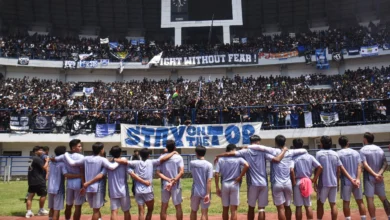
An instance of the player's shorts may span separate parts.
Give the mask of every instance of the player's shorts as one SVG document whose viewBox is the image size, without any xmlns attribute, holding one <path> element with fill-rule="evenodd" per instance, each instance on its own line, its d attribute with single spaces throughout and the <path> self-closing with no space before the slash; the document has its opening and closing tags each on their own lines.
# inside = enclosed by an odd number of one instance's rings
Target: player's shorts
<svg viewBox="0 0 390 220">
<path fill-rule="evenodd" d="M 110 202 L 111 202 L 110 206 L 111 210 L 116 210 L 120 208 L 121 208 L 123 212 L 129 211 L 131 206 L 130 197 L 131 196 L 124 196 L 126 197 L 118 198 L 110 198 Z"/>
<path fill-rule="evenodd" d="M 330 203 L 336 203 L 337 189 L 337 187 L 321 187 L 323 188 L 318 188 L 317 197 L 317 199 L 321 201 L 321 203 L 325 203 L 327 199 L 328 199 Z"/>
<path fill-rule="evenodd" d="M 137 194 L 136 192 L 135 199 L 138 205 L 144 205 L 145 203 L 150 201 L 154 199 L 154 194 L 152 191 L 151 193 L 141 194 Z"/>
<path fill-rule="evenodd" d="M 30 193 L 34 193 L 41 197 L 45 197 L 47 194 L 47 189 L 46 185 L 32 185 L 34 186 L 29 186 L 28 188 L 28 192 Z"/>
<path fill-rule="evenodd" d="M 351 185 L 352 186 L 347 186 L 345 185 L 340 187 L 342 187 L 341 193 L 341 197 L 343 201 L 350 201 L 351 197 L 352 192 L 356 200 L 359 200 L 363 198 L 362 190 L 361 188 L 357 188 Z"/>
<path fill-rule="evenodd" d="M 104 204 L 104 193 L 100 192 L 95 192 L 97 193 L 91 192 L 87 192 L 86 194 L 88 202 L 90 206 L 90 208 L 96 209 L 101 208 Z"/>
<path fill-rule="evenodd" d="M 222 203 L 224 207 L 234 206 L 238 206 L 240 203 L 239 195 L 240 187 L 239 183 L 235 183 L 234 181 L 229 181 L 231 182 L 222 182 L 221 195 Z"/>
<path fill-rule="evenodd" d="M 268 204 L 268 186 L 249 186 L 248 191 L 248 197 L 247 195 L 248 200 L 248 204 L 250 207 L 254 207 L 256 206 L 256 202 L 258 203 L 258 207 L 266 207 Z"/>
<path fill-rule="evenodd" d="M 161 199 L 162 203 L 168 203 L 171 197 L 172 197 L 172 201 L 175 206 L 181 204 L 182 202 L 182 189 L 180 188 L 172 188 L 171 191 L 167 191 L 166 189 L 162 188 L 161 193 L 162 194 Z"/>
<path fill-rule="evenodd" d="M 291 182 L 285 184 L 275 183 L 272 187 L 272 192 L 274 203 L 277 206 L 284 204 L 284 206 L 290 206 L 292 197 L 292 187 Z"/>
<path fill-rule="evenodd" d="M 297 206 L 304 206 L 308 207 L 312 205 L 311 200 L 311 195 L 307 197 L 303 197 L 300 191 L 299 184 L 296 184 L 293 189 L 294 191 L 294 196 L 293 194 L 294 200 L 294 205 Z"/>
<path fill-rule="evenodd" d="M 48 196 L 48 207 L 49 209 L 58 210 L 63 210 L 64 208 L 64 199 L 65 195 L 63 194 L 53 194 L 49 193 Z"/>
<path fill-rule="evenodd" d="M 374 197 L 374 195 L 382 196 L 386 196 L 384 182 L 377 183 L 370 181 L 364 181 L 364 195 L 367 197 Z"/>
<path fill-rule="evenodd" d="M 66 191 L 66 204 L 70 206 L 71 205 L 77 205 L 75 206 L 82 205 L 85 201 L 85 196 L 81 195 L 79 189 L 71 189 L 67 188 Z"/>
<path fill-rule="evenodd" d="M 199 204 L 202 210 L 203 209 L 208 209 L 211 203 L 211 199 L 210 197 L 210 202 L 206 203 L 204 203 L 204 198 L 196 196 L 191 196 L 191 207 L 192 211 L 198 211 L 199 209 Z"/>
</svg>

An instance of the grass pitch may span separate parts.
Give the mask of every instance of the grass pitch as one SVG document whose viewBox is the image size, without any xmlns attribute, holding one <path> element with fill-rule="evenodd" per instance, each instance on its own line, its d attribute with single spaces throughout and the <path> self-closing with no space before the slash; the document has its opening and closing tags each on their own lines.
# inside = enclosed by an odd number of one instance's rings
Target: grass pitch
<svg viewBox="0 0 390 220">
<path fill-rule="evenodd" d="M 0 182 L 0 216 L 24 216 L 26 212 L 26 207 L 24 201 L 28 186 L 27 185 L 27 181 L 13 181 L 9 183 Z M 187 179 L 182 179 L 183 204 L 182 205 L 184 214 L 188 215 L 190 212 L 190 199 L 192 183 L 192 178 Z M 221 199 L 216 194 L 215 185 L 213 179 L 212 188 L 211 205 L 209 209 L 209 215 L 218 215 L 222 213 Z M 159 214 L 161 207 L 161 186 L 159 178 L 153 181 L 155 198 L 155 203 L 154 214 Z M 240 191 L 240 201 L 241 203 L 238 209 L 239 213 L 247 213 L 247 187 L 246 187 L 245 178 Z M 271 190 L 269 190 L 269 204 L 266 208 L 266 212 L 276 212 L 276 208 L 273 204 Z M 390 172 L 385 172 L 386 195 L 390 196 Z M 101 210 L 102 214 L 106 215 L 110 214 L 110 204 L 107 192 L 106 198 L 107 202 Z M 138 208 L 133 196 L 131 198 L 131 214 L 135 216 L 138 212 Z M 32 211 L 36 214 L 38 211 L 38 198 L 40 197 L 34 196 Z M 84 203 L 82 211 L 83 214 L 92 214 L 92 209 L 90 209 L 88 203 Z M 313 209 L 316 210 L 316 194 L 313 192 L 312 201 Z M 337 205 L 341 211 L 342 209 L 342 201 L 339 194 L 338 195 Z M 175 210 L 171 202 L 168 209 L 169 214 L 175 214 Z M 377 207 L 383 207 L 379 199 L 375 197 L 375 203 Z M 351 200 L 351 209 L 357 209 L 356 203 Z M 324 209 L 328 210 L 330 209 L 328 204 L 326 204 Z M 293 212 L 296 208 L 292 205 Z M 129 183 L 129 187 L 131 190 L 131 183 Z M 46 210 L 47 208 L 47 204 L 45 204 Z M 61 214 L 63 217 L 63 212 Z"/>
</svg>

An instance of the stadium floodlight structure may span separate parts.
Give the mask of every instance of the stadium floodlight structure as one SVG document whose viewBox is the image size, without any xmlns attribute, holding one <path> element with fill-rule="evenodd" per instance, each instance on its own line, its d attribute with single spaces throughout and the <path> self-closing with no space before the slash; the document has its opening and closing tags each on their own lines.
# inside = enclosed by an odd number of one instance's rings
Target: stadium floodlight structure
<svg viewBox="0 0 390 220">
<path fill-rule="evenodd" d="M 212 16 L 210 16 L 209 20 L 191 20 L 182 19 L 181 21 L 172 19 L 173 14 L 175 10 L 179 12 L 181 7 L 189 7 L 187 0 L 161 0 L 161 28 L 174 28 L 175 32 L 175 45 L 181 45 L 182 41 L 182 28 L 195 27 L 209 27 L 212 23 L 214 27 L 215 26 L 223 27 L 223 41 L 225 44 L 230 43 L 230 26 L 243 26 L 242 5 L 242 0 L 231 0 L 231 6 L 232 14 L 231 19 L 222 20 L 216 19 L 212 20 Z M 208 7 L 206 4 L 204 7 Z"/>
</svg>

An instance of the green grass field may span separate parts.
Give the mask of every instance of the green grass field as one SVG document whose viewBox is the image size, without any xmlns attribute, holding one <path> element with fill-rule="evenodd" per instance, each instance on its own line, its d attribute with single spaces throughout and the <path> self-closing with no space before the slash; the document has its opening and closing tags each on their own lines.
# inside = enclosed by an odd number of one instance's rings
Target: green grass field
<svg viewBox="0 0 390 220">
<path fill-rule="evenodd" d="M 27 181 L 13 181 L 9 183 L 0 182 L 0 216 L 24 216 L 26 211 L 24 200 L 27 190 Z M 192 182 L 192 179 L 183 179 L 182 183 L 183 193 L 183 210 L 185 214 L 190 214 L 190 198 Z M 215 185 L 213 181 L 212 188 L 212 192 L 211 205 L 209 211 L 210 215 L 217 215 L 222 213 L 221 199 L 215 194 Z M 160 180 L 156 179 L 153 181 L 155 196 L 155 206 L 154 213 L 157 214 L 160 212 L 161 204 L 161 191 Z M 247 205 L 246 201 L 247 197 L 246 188 L 246 183 L 242 183 L 240 198 L 241 203 L 239 207 L 239 213 L 246 213 L 247 209 Z M 386 191 L 387 195 L 390 195 L 390 172 L 386 172 L 385 175 Z M 271 190 L 269 192 L 269 205 L 266 209 L 267 212 L 276 212 L 276 209 L 272 202 Z M 110 214 L 109 198 L 106 195 L 106 200 L 108 201 L 102 209 L 102 214 Z M 83 214 L 91 214 L 92 212 L 87 202 L 83 206 Z M 35 197 L 33 203 L 33 211 L 35 214 L 38 210 L 38 197 Z M 137 214 L 136 204 L 132 196 L 131 201 L 132 206 L 131 211 L 132 214 Z M 313 209 L 316 210 L 316 196 L 314 192 L 312 197 Z M 174 206 L 170 203 L 169 209 L 169 214 L 175 214 Z M 340 210 L 342 210 L 342 203 L 339 194 L 337 204 Z M 375 199 L 376 207 L 382 207 L 379 199 Z M 350 207 L 353 209 L 357 209 L 356 203 L 352 202 Z M 329 210 L 329 205 L 327 204 L 325 209 Z M 294 211 L 296 209 L 292 207 Z"/>
</svg>

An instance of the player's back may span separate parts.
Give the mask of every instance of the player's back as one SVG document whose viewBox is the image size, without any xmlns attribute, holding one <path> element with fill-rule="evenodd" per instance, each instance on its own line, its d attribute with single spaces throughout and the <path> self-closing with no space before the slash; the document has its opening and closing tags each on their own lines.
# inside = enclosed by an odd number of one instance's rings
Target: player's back
<svg viewBox="0 0 390 220">
<path fill-rule="evenodd" d="M 50 173 L 49 171 L 48 184 L 48 193 L 55 194 L 61 194 L 65 193 L 65 181 L 64 174 L 68 172 L 67 171 L 64 163 L 62 162 L 50 162 L 49 167 Z"/>
<path fill-rule="evenodd" d="M 192 194 L 195 196 L 203 197 L 206 196 L 207 190 L 207 180 L 212 178 L 213 174 L 213 167 L 211 163 L 205 160 L 192 160 L 190 164 L 192 176 L 193 177 Z"/>
<path fill-rule="evenodd" d="M 266 162 L 267 154 L 264 152 L 259 151 L 250 149 L 244 149 L 236 152 L 236 156 L 242 157 L 243 158 L 247 161 L 249 165 L 249 169 L 247 173 L 247 183 L 250 187 L 250 185 L 259 186 L 267 186 Z"/>
<path fill-rule="evenodd" d="M 337 186 L 337 170 L 338 166 L 342 165 L 337 153 L 332 150 L 321 150 L 317 152 L 316 157 L 316 158 L 323 168 L 323 170 L 320 176 L 320 181 L 319 185 L 322 186 L 329 187 L 333 187 Z"/>
<path fill-rule="evenodd" d="M 218 162 L 216 166 L 216 172 L 219 172 L 221 177 L 222 182 L 227 182 L 234 181 L 240 175 L 241 171 L 241 167 L 245 162 L 246 161 L 242 158 L 232 157 L 222 157 L 218 159 Z"/>
<path fill-rule="evenodd" d="M 354 179 L 356 178 L 357 171 L 359 163 L 361 163 L 361 159 L 360 154 L 356 151 L 352 149 L 348 148 L 346 148 L 337 152 L 342 163 L 344 167 L 351 177 Z M 352 185 L 352 183 L 346 178 L 342 174 L 342 179 L 341 179 L 344 183 L 344 185 Z"/>
<path fill-rule="evenodd" d="M 294 167 L 295 175 L 296 179 L 308 178 L 312 178 L 311 177 L 313 173 L 313 168 L 321 164 L 311 155 L 308 153 L 301 155 L 293 158 L 294 163 Z"/>
<path fill-rule="evenodd" d="M 365 145 L 362 149 L 361 147 L 360 153 L 362 161 L 366 161 L 367 163 L 375 173 L 379 172 L 383 164 L 383 160 L 385 159 L 384 152 L 379 146 L 371 144 L 372 145 Z M 365 171 L 365 179 L 369 176 L 370 181 L 375 181 L 375 177 L 374 177 L 370 175 Z"/>
<path fill-rule="evenodd" d="M 184 167 L 184 164 L 182 156 L 175 154 L 169 160 L 162 164 L 157 168 L 162 174 L 169 178 L 174 178 L 178 175 L 180 167 Z M 178 180 L 178 183 L 173 187 L 180 187 L 180 180 Z M 164 187 L 168 182 L 164 180 L 163 183 Z M 168 154 L 163 154 L 160 158 L 160 159 L 167 155 Z"/>
<path fill-rule="evenodd" d="M 107 170 L 108 175 L 108 179 L 110 198 L 120 198 L 124 197 L 128 195 L 128 185 L 127 181 L 128 177 L 127 172 L 127 165 L 120 164 L 116 169 L 112 170 Z"/>
</svg>

